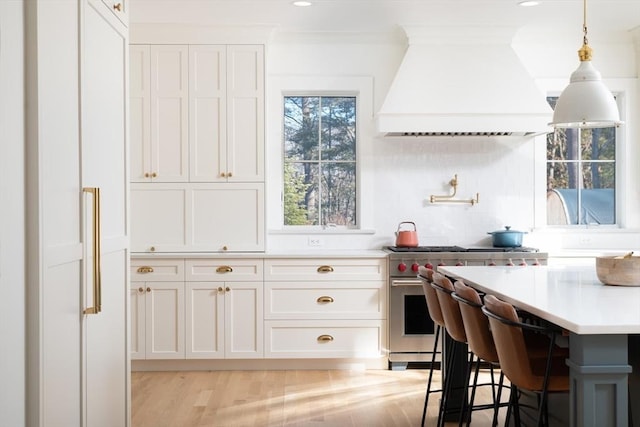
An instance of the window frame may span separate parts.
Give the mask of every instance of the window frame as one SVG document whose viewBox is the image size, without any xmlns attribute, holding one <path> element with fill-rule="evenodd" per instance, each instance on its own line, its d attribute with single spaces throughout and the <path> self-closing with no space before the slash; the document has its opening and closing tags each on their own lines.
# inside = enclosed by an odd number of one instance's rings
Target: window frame
<svg viewBox="0 0 640 427">
<path fill-rule="evenodd" d="M 373 122 L 373 78 L 369 76 L 307 76 L 275 75 L 270 77 L 269 105 L 267 115 L 270 126 L 267 130 L 267 168 L 270 172 L 266 187 L 267 230 L 272 234 L 373 234 L 373 192 L 364 192 L 363 189 L 371 186 L 373 182 L 371 174 L 363 172 L 373 166 L 365 163 L 372 160 Z M 350 96 L 356 99 L 356 227 L 325 227 L 321 225 L 284 225 L 284 134 L 284 96 Z"/>
<path fill-rule="evenodd" d="M 616 175 L 615 224 L 581 224 L 551 225 L 547 224 L 546 208 L 547 172 L 547 151 L 546 134 L 544 140 L 544 144 L 539 144 L 535 154 L 537 169 L 541 172 L 535 180 L 536 186 L 535 192 L 541 201 L 536 208 L 535 228 L 551 230 L 555 232 L 577 233 L 622 230 L 633 228 L 637 228 L 640 223 L 640 213 L 632 212 L 631 208 L 637 205 L 640 199 L 631 197 L 632 183 L 637 180 L 639 171 L 634 171 L 632 163 L 633 147 L 628 142 L 630 138 L 630 128 L 627 124 L 629 119 L 629 113 L 633 111 L 632 105 L 635 98 L 636 84 L 632 79 L 602 79 L 605 84 L 615 96 L 623 124 L 616 128 L 615 171 Z M 562 79 L 539 79 L 538 83 L 547 97 L 558 97 L 568 82 Z"/>
</svg>

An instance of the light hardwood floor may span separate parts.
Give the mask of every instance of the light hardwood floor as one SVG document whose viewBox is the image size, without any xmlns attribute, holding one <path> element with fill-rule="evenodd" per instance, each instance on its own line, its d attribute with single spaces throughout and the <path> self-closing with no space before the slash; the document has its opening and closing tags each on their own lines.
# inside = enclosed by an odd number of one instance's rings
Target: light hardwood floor
<svg viewBox="0 0 640 427">
<path fill-rule="evenodd" d="M 372 370 L 362 371 L 332 370 L 156 372 L 133 372 L 132 377 L 132 427 L 145 427 L 258 426 L 267 427 L 336 426 L 399 427 L 420 425 L 428 370 L 410 369 L 405 371 Z M 427 426 L 435 425 L 440 394 L 432 394 L 429 402 Z M 492 411 L 474 412 L 472 426 L 491 426 Z M 485 386 L 475 402 L 490 402 L 489 389 Z M 433 384 L 439 388 L 439 377 Z"/>
</svg>

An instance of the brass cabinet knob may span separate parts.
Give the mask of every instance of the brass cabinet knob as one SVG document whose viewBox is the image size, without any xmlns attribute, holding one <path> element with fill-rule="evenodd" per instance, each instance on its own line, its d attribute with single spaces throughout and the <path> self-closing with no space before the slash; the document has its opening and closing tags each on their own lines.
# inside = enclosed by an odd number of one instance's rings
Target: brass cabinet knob
<svg viewBox="0 0 640 427">
<path fill-rule="evenodd" d="M 149 287 L 147 287 L 146 290 L 147 292 L 151 292 L 151 288 Z"/>
<path fill-rule="evenodd" d="M 334 271 L 333 267 L 327 265 L 323 265 L 319 267 L 318 266 L 317 272 L 322 273 L 327 273 L 332 272 Z"/>
<path fill-rule="evenodd" d="M 227 177 L 232 177 L 232 172 L 228 172 L 227 175 Z"/>
<path fill-rule="evenodd" d="M 330 342 L 334 340 L 334 338 L 330 335 L 319 335 L 317 339 L 318 342 Z"/>
<path fill-rule="evenodd" d="M 121 3 L 117 3 L 113 5 L 113 9 L 119 11 L 119 12 L 122 11 L 122 5 Z"/>
<path fill-rule="evenodd" d="M 225 176 L 226 178 L 226 173 L 225 172 L 221 172 L 220 175 L 220 176 L 224 178 Z"/>
<path fill-rule="evenodd" d="M 334 301 L 334 299 L 330 296 L 321 296 L 317 298 L 317 302 L 320 303 L 333 303 Z"/>
<path fill-rule="evenodd" d="M 156 176 L 157 178 L 157 173 L 155 172 L 154 171 L 151 175 L 151 177 L 155 178 Z"/>
<path fill-rule="evenodd" d="M 227 286 L 225 289 L 226 292 L 230 292 L 231 288 L 230 290 L 230 287 Z"/>
<path fill-rule="evenodd" d="M 148 266 L 142 266 L 137 269 L 138 274 L 139 273 L 144 274 L 149 273 L 153 273 L 154 271 L 154 269 L 152 267 Z"/>
<path fill-rule="evenodd" d="M 144 292 L 144 288 L 143 287 L 139 287 L 138 290 L 139 293 L 143 293 Z"/>
<path fill-rule="evenodd" d="M 147 178 L 151 177 L 149 176 L 151 175 L 147 172 L 148 173 L 144 173 L 144 177 Z"/>
<path fill-rule="evenodd" d="M 217 287 L 219 288 L 217 289 L 219 293 L 221 293 L 225 290 L 221 287 Z"/>
<path fill-rule="evenodd" d="M 222 249 L 225 251 L 229 250 L 228 249 L 228 248 L 225 244 L 225 247 L 224 245 Z"/>
<path fill-rule="evenodd" d="M 228 266 L 220 266 L 216 268 L 216 272 L 219 273 L 228 273 L 233 272 L 233 271 L 232 267 Z"/>
<path fill-rule="evenodd" d="M 150 249 L 151 252 L 154 252 L 156 250 L 154 246 L 151 246 Z"/>
</svg>

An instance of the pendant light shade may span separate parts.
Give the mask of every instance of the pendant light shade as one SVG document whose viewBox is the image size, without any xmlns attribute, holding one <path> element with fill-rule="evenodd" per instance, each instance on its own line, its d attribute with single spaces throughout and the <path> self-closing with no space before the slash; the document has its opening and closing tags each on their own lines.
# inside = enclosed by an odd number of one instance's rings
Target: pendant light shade
<svg viewBox="0 0 640 427">
<path fill-rule="evenodd" d="M 561 94 L 557 101 L 554 110 L 553 121 L 549 124 L 556 128 L 598 128 L 618 126 L 621 122 L 616 102 L 611 92 L 602 82 L 601 75 L 591 64 L 592 50 L 588 45 L 586 19 L 586 0 L 584 0 L 584 23 L 583 27 L 584 35 L 582 48 L 578 52 L 581 63 L 579 67 L 572 73 L 569 84 Z"/>
</svg>

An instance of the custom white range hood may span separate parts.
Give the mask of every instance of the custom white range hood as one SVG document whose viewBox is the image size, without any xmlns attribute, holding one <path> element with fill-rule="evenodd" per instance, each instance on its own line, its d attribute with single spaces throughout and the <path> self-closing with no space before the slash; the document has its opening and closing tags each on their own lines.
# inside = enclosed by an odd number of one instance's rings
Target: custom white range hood
<svg viewBox="0 0 640 427">
<path fill-rule="evenodd" d="M 552 131 L 548 125 L 552 117 L 552 111 L 544 95 L 517 56 L 511 45 L 515 29 L 500 27 L 439 27 L 403 26 L 410 44 L 377 117 L 377 130 L 389 137 L 440 137 L 449 136 L 530 137 Z"/>
</svg>

